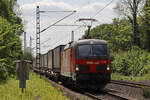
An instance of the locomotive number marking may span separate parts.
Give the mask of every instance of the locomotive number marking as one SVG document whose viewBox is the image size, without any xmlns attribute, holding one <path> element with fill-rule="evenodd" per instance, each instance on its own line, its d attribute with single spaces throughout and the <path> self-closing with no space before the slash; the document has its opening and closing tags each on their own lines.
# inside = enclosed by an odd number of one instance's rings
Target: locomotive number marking
<svg viewBox="0 0 150 100">
<path fill-rule="evenodd" d="M 86 64 L 99 64 L 99 62 L 86 62 Z"/>
</svg>

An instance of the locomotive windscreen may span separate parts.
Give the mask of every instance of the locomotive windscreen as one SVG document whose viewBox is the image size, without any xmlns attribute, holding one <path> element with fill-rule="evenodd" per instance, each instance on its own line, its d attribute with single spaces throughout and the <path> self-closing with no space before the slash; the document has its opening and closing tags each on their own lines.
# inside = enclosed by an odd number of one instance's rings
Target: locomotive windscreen
<svg viewBox="0 0 150 100">
<path fill-rule="evenodd" d="M 78 48 L 78 56 L 81 57 L 96 57 L 103 56 L 107 56 L 107 45 L 105 44 L 95 44 L 91 45 L 79 45 Z"/>
</svg>

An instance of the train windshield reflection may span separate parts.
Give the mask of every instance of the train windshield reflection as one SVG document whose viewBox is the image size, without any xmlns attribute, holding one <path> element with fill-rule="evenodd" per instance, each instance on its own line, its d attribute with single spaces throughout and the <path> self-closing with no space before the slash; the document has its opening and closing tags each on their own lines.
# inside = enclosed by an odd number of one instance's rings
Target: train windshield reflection
<svg viewBox="0 0 150 100">
<path fill-rule="evenodd" d="M 101 44 L 102 45 L 98 44 L 94 44 L 96 45 L 79 45 L 78 48 L 78 56 L 81 57 L 92 57 L 103 56 L 107 56 L 107 45 Z"/>
</svg>

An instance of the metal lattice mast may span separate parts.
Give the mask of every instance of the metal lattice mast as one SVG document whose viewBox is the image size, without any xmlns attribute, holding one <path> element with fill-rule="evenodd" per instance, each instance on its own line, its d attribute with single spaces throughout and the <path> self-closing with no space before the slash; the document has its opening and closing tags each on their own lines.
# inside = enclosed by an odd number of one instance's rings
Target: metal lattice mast
<svg viewBox="0 0 150 100">
<path fill-rule="evenodd" d="M 36 67 L 39 68 L 40 68 L 40 12 L 39 8 L 40 10 L 39 6 L 37 6 L 36 11 Z"/>
</svg>

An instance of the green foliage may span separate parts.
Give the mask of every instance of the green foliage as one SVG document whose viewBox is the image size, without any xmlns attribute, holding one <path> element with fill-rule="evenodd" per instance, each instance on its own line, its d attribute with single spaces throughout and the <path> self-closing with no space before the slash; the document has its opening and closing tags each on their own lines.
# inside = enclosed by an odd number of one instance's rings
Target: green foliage
<svg viewBox="0 0 150 100">
<path fill-rule="evenodd" d="M 24 52 L 23 59 L 33 61 L 33 59 L 34 59 L 32 54 L 27 52 L 25 54 Z"/>
<path fill-rule="evenodd" d="M 13 28 L 17 25 L 13 24 L 12 24 L 2 17 L 0 17 L 0 63 L 1 61 L 0 66 L 0 78 L 1 80 L 8 79 L 6 78 L 12 74 L 15 74 L 15 70 L 14 61 L 19 58 L 21 51 L 22 53 L 21 48 L 21 41 L 18 35 L 15 34 L 15 29 Z"/>
<path fill-rule="evenodd" d="M 90 35 L 91 38 L 96 38 L 108 41 L 109 44 L 112 51 L 127 50 L 131 48 L 131 42 L 132 30 L 131 25 L 128 20 L 120 20 L 116 18 L 117 19 L 114 19 L 112 24 L 103 24 L 96 27 L 91 30 Z M 82 37 L 84 38 L 86 34 Z"/>
<path fill-rule="evenodd" d="M 112 79 L 119 80 L 125 80 L 137 82 L 141 81 L 150 80 L 150 74 L 148 73 L 142 76 L 135 76 L 137 77 L 133 76 L 135 77 L 131 76 L 125 76 L 120 73 L 112 73 L 111 76 Z M 149 70 L 149 72 L 150 72 L 150 71 Z"/>
<path fill-rule="evenodd" d="M 133 47 L 131 50 L 124 52 L 121 51 L 113 55 L 115 59 L 112 63 L 112 71 L 115 72 L 119 73 L 126 76 L 141 76 L 145 74 L 147 74 L 150 69 L 150 54 L 146 52 L 148 51 L 144 50 L 141 50 L 141 49 L 137 47 Z"/>
<path fill-rule="evenodd" d="M 7 64 L 5 59 L 0 59 L 0 74 L 1 72 L 0 77 L 0 82 L 2 80 L 6 80 L 8 76 L 8 70 L 7 69 L 9 65 Z"/>
<path fill-rule="evenodd" d="M 18 10 L 16 9 L 18 5 L 17 4 L 17 0 L 0 0 L 0 16 L 1 16 L 8 20 L 9 22 L 14 23 L 19 23 L 17 24 L 22 23 L 20 21 L 22 20 L 17 16 L 16 15 L 17 12 L 14 10 Z"/>
<path fill-rule="evenodd" d="M 90 35 L 92 38 L 96 38 L 101 39 L 108 41 L 112 51 L 115 52 L 121 50 L 128 50 L 131 48 L 132 44 L 136 44 L 141 48 L 150 50 L 150 26 L 150 0 L 137 0 L 136 3 L 137 1 L 136 5 L 138 9 L 136 9 L 137 15 L 141 14 L 141 16 L 137 16 L 136 24 L 136 28 L 135 26 L 137 33 L 136 32 L 135 37 L 133 37 L 133 18 L 132 0 L 120 0 L 116 5 L 116 6 L 115 10 L 122 14 L 122 18 L 115 18 L 112 23 L 108 24 L 103 24 L 91 29 Z M 86 36 L 87 32 L 85 32 L 85 34 L 83 37 L 83 38 Z M 133 43 L 133 42 L 137 42 L 138 43 Z M 135 41 L 131 40 L 134 39 Z"/>
<path fill-rule="evenodd" d="M 144 8 L 143 9 L 143 13 L 144 15 L 140 17 L 140 21 L 139 21 L 141 26 L 139 30 L 140 30 L 140 36 L 144 38 L 141 38 L 141 41 L 145 43 L 141 43 L 144 44 L 144 48 L 148 49 L 149 51 L 150 49 L 150 33 L 149 35 L 150 31 L 150 26 L 149 28 L 150 24 L 150 0 L 144 0 L 146 1 L 145 4 Z"/>
<path fill-rule="evenodd" d="M 17 4 L 17 0 L 0 0 L 0 80 L 5 80 L 10 76 L 13 74 L 15 74 L 15 66 L 14 62 L 20 55 L 22 51 L 21 48 L 21 38 L 20 40 L 19 35 L 21 35 L 23 27 L 22 20 L 19 16 L 16 15 L 18 14 L 17 9 L 18 5 Z"/>
<path fill-rule="evenodd" d="M 142 89 L 143 93 L 143 97 L 148 98 L 150 98 L 150 88 L 144 88 Z"/>
<path fill-rule="evenodd" d="M 19 55 L 21 51 L 21 41 L 18 35 L 15 34 L 15 30 L 13 26 L 15 25 L 11 24 L 5 19 L 1 17 L 0 18 L 0 46 L 1 44 L 0 51 L 1 53 L 0 58 L 3 58 L 10 57 L 14 59 L 16 59 Z"/>
<path fill-rule="evenodd" d="M 0 0 L 0 17 L 4 18 L 6 20 L 13 25 L 14 30 L 15 32 L 14 33 L 18 35 L 21 35 L 22 33 L 23 27 L 22 20 L 19 16 L 19 10 L 18 12 L 19 6 L 17 4 L 17 0 Z"/>
<path fill-rule="evenodd" d="M 135 4 L 133 1 L 134 0 L 119 0 L 117 3 L 115 8 L 114 9 L 120 14 L 118 15 L 123 15 L 122 17 L 129 20 L 129 21 L 132 25 L 133 26 L 132 28 L 133 30 L 132 35 L 133 33 L 132 38 L 133 39 L 132 44 L 133 44 L 137 46 L 140 46 L 141 45 L 140 41 L 141 42 L 139 38 L 139 25 L 137 19 L 140 14 L 141 14 L 143 6 L 144 6 L 145 0 L 135 0 Z"/>
<path fill-rule="evenodd" d="M 149 24 L 150 24 L 149 20 L 150 22 L 150 17 L 149 19 L 150 15 L 150 0 L 146 0 L 146 1 L 145 5 L 143 9 L 144 15 L 144 17 L 148 17 L 145 19 L 147 19 Z"/>
</svg>

